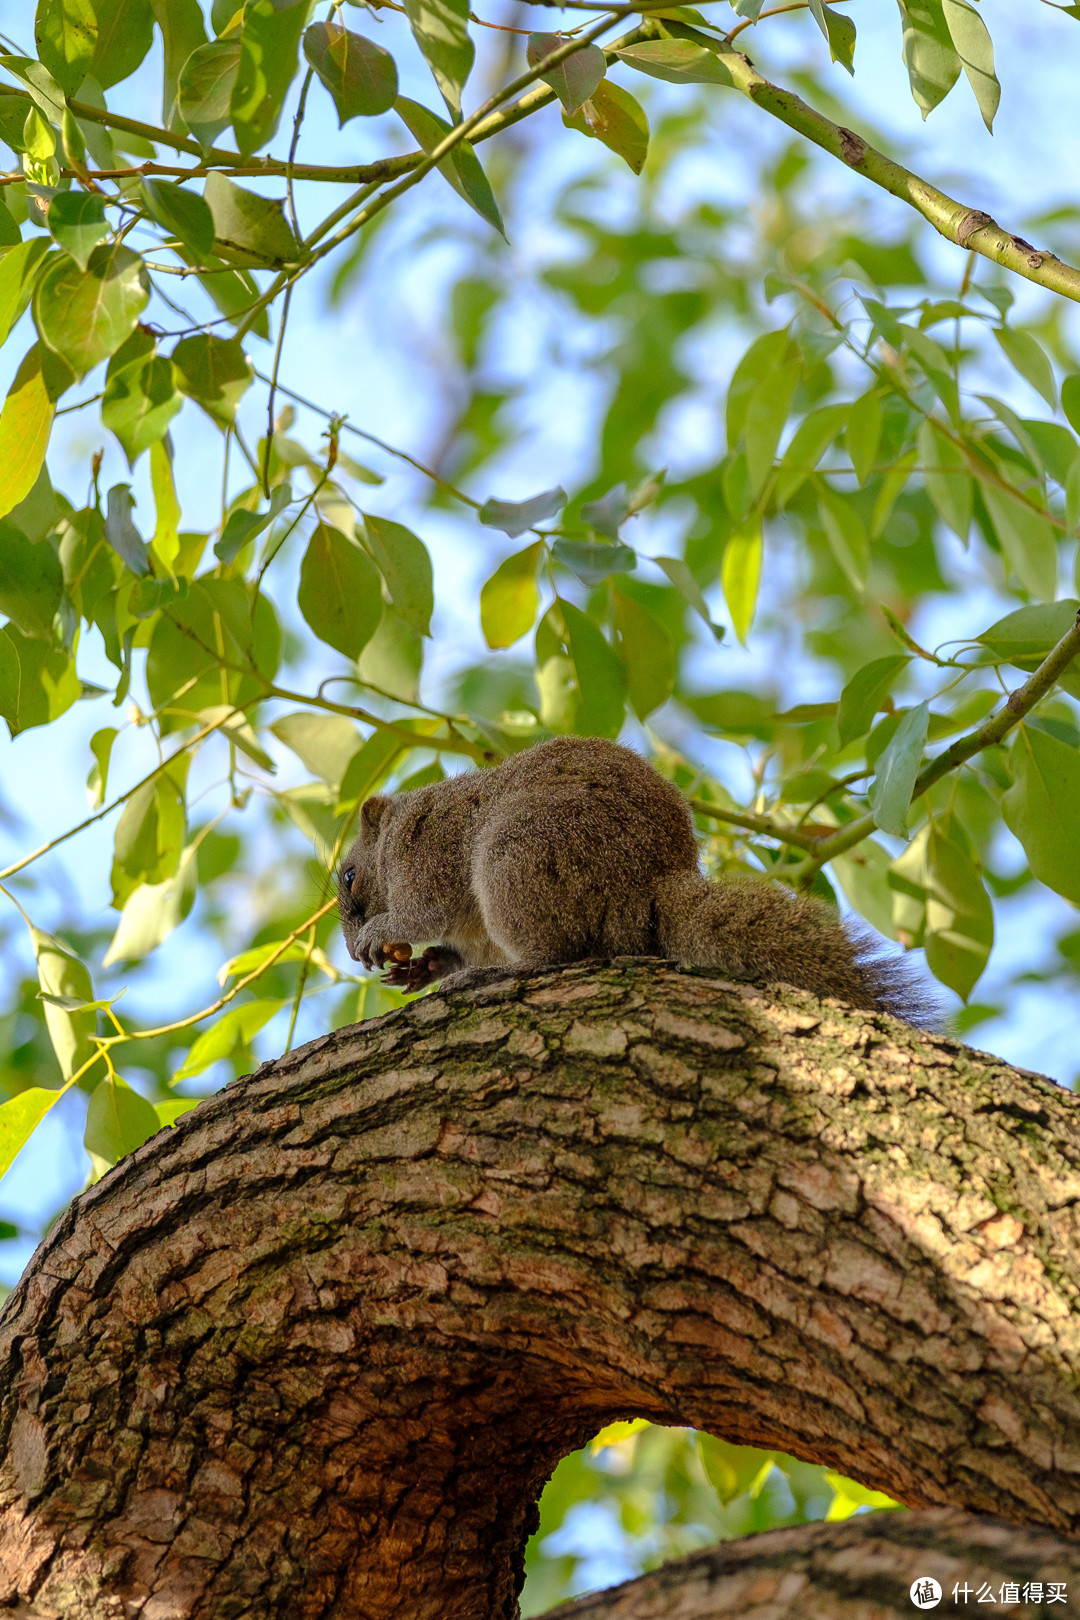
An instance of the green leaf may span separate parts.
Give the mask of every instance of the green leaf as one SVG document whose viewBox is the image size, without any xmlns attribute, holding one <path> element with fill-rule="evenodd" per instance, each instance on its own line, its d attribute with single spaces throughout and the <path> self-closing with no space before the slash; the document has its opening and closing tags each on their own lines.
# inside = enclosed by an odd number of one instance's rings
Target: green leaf
<svg viewBox="0 0 1080 1620">
<path fill-rule="evenodd" d="M 198 334 L 181 340 L 174 349 L 171 357 L 178 386 L 183 393 L 195 400 L 219 426 L 228 427 L 234 423 L 239 402 L 253 380 L 253 372 L 239 338 L 223 339 L 210 334 Z"/>
<path fill-rule="evenodd" d="M 642 42 L 616 51 L 619 59 L 638 71 L 661 80 L 676 83 L 706 83 L 732 86 L 734 82 L 729 70 L 717 54 L 687 40 L 667 39 Z M 603 61 L 603 53 L 597 49 L 597 53 Z"/>
<path fill-rule="evenodd" d="M 216 249 L 221 258 L 240 265 L 278 268 L 297 259 L 299 250 L 293 231 L 286 219 L 284 202 L 265 197 L 236 185 L 215 169 L 207 176 L 203 196 L 212 216 Z"/>
<path fill-rule="evenodd" d="M 84 1137 L 84 1145 L 91 1160 L 95 1181 L 127 1154 L 132 1153 L 160 1129 L 161 1125 L 154 1107 L 118 1076 L 110 1075 L 96 1086 L 89 1100 Z"/>
<path fill-rule="evenodd" d="M 993 909 L 978 868 L 966 846 L 932 824 L 926 847 L 926 876 L 927 884 L 925 949 L 927 965 L 938 980 L 967 1000 L 985 967 L 994 939 Z"/>
<path fill-rule="evenodd" d="M 994 118 L 1000 101 L 1000 86 L 995 73 L 992 42 L 986 25 L 976 9 L 966 0 L 942 0 L 942 9 L 952 42 L 974 94 L 987 129 L 992 132 Z"/>
<path fill-rule="evenodd" d="M 222 534 L 214 546 L 214 553 L 224 563 L 231 564 L 246 545 L 264 531 L 293 500 L 291 484 L 282 482 L 273 488 L 267 512 L 251 512 L 239 506 L 230 513 Z"/>
<path fill-rule="evenodd" d="M 34 104 L 44 116 L 47 122 L 59 126 L 66 106 L 64 93 L 47 68 L 35 59 L 11 55 L 0 55 L 0 65 L 22 83 Z"/>
<path fill-rule="evenodd" d="M 792 352 L 763 376 L 749 395 L 743 427 L 751 499 L 757 500 L 772 470 L 775 454 L 786 422 L 794 392 L 802 376 L 802 365 L 797 353 Z"/>
<path fill-rule="evenodd" d="M 361 748 L 363 740 L 355 725 L 344 716 L 306 711 L 295 711 L 275 719 L 270 728 L 274 735 L 299 757 L 308 770 L 335 789 L 339 788 L 349 764 Z"/>
<path fill-rule="evenodd" d="M 34 297 L 35 320 L 43 340 L 81 378 L 118 349 L 132 333 L 149 300 L 149 279 L 142 258 L 120 243 L 96 246 L 84 271 L 68 257 L 58 259 L 45 271 Z"/>
<path fill-rule="evenodd" d="M 75 262 L 82 271 L 86 270 L 91 252 L 109 230 L 101 198 L 80 191 L 60 192 L 51 199 L 47 218 L 50 232 L 56 242 Z"/>
<path fill-rule="evenodd" d="M 893 918 L 893 896 L 887 881 L 887 875 L 892 859 L 888 852 L 872 838 L 867 838 L 847 853 L 833 858 L 829 865 L 842 891 L 856 912 L 887 938 L 896 939 L 897 933 Z"/>
<path fill-rule="evenodd" d="M 763 557 L 763 540 L 761 528 L 759 524 L 749 530 L 732 535 L 727 542 L 722 559 L 721 582 L 733 627 L 741 644 L 746 645 L 755 614 Z"/>
<path fill-rule="evenodd" d="M 885 832 L 901 838 L 907 838 L 907 818 L 913 791 L 926 741 L 929 719 L 929 705 L 924 701 L 903 715 L 895 733 L 878 760 L 876 775 L 870 789 L 869 797 L 875 822 Z"/>
<path fill-rule="evenodd" d="M 12 328 L 28 305 L 33 291 L 35 273 L 42 259 L 49 251 L 47 239 L 37 236 L 16 246 L 0 258 L 0 343 L 5 342 Z"/>
<path fill-rule="evenodd" d="M 602 540 L 580 541 L 559 536 L 551 545 L 552 558 L 569 569 L 585 586 L 593 587 L 615 574 L 632 572 L 638 563 L 636 553 L 622 542 L 612 543 Z"/>
<path fill-rule="evenodd" d="M 624 160 L 635 174 L 640 174 L 646 161 L 649 139 L 649 126 L 645 111 L 630 93 L 606 78 L 576 115 L 569 117 L 564 113 L 564 122 L 583 133 L 597 138 Z"/>
<path fill-rule="evenodd" d="M 824 454 L 845 426 L 849 409 L 848 405 L 826 405 L 818 408 L 808 414 L 798 426 L 784 453 L 774 492 L 774 499 L 778 509 L 786 505 L 816 467 Z"/>
<path fill-rule="evenodd" d="M 471 144 L 463 140 L 458 142 L 438 164 L 439 171 L 451 186 L 487 222 L 505 236 L 502 217 L 490 185 Z M 451 126 L 428 109 L 408 98 L 399 96 L 394 108 L 425 153 L 433 151 L 451 131 Z"/>
<path fill-rule="evenodd" d="M 683 559 L 658 556 L 652 559 L 662 570 L 689 606 L 693 608 L 712 633 L 717 641 L 721 641 L 725 634 L 725 627 L 716 624 L 712 619 L 706 600 L 689 567 Z"/>
<path fill-rule="evenodd" d="M 62 1094 L 59 1090 L 30 1087 L 0 1105 L 0 1176 L 4 1175 L 41 1120 Z"/>
<path fill-rule="evenodd" d="M 297 70 L 300 38 L 308 16 L 308 0 L 247 0 L 240 40 L 240 59 L 230 103 L 232 123 L 240 153 L 250 155 L 271 140 L 277 129 L 285 98 Z"/>
<path fill-rule="evenodd" d="M 561 607 L 580 700 L 580 728 L 583 733 L 615 737 L 623 725 L 626 676 L 622 663 L 597 626 L 585 613 L 565 601 Z"/>
<path fill-rule="evenodd" d="M 773 1468 L 776 1453 L 763 1451 L 749 1446 L 739 1446 L 703 1433 L 699 1433 L 695 1436 L 705 1473 L 725 1506 L 747 1492 L 754 1496 Z"/>
<path fill-rule="evenodd" d="M 224 670 L 217 660 L 217 646 L 223 644 L 223 655 L 232 664 L 246 668 L 251 662 L 266 680 L 273 680 L 280 659 L 281 633 L 272 607 L 263 594 L 253 601 L 252 588 L 240 579 L 203 577 L 192 583 L 186 596 L 155 621 L 146 661 L 146 680 L 153 706 L 162 710 L 162 730 L 166 732 L 191 723 L 192 715 L 223 702 L 244 703 L 262 695 L 264 689 L 255 676 Z"/>
<path fill-rule="evenodd" d="M 956 51 L 939 0 L 898 0 L 903 24 L 903 58 L 908 74 L 912 94 L 924 117 L 946 96 L 960 75 L 961 63 Z"/>
<path fill-rule="evenodd" d="M 201 1099 L 197 1098 L 175 1098 L 165 1101 L 156 1103 L 152 1105 L 159 1124 L 159 1128 L 166 1128 L 174 1126 L 177 1119 L 198 1106 Z"/>
<path fill-rule="evenodd" d="M 924 485 L 938 515 L 966 546 L 970 530 L 973 501 L 973 482 L 962 452 L 940 429 L 932 418 L 926 418 L 920 425 L 918 433 L 918 452 Z"/>
<path fill-rule="evenodd" d="M 333 22 L 321 22 L 310 25 L 303 36 L 304 55 L 334 100 L 340 127 L 356 116 L 377 116 L 391 110 L 398 93 L 398 75 L 394 60 L 390 53 L 364 36 L 354 33 Z"/>
<path fill-rule="evenodd" d="M 312 534 L 301 568 L 298 604 L 309 627 L 318 638 L 348 658 L 356 659 L 374 634 L 383 613 L 380 574 L 365 553 L 336 529 L 321 523 Z"/>
<path fill-rule="evenodd" d="M 276 774 L 277 766 L 259 742 L 257 733 L 243 714 L 232 709 L 230 705 L 213 705 L 200 710 L 198 717 L 201 724 L 221 722 L 221 732 L 237 748 L 270 774 Z"/>
<path fill-rule="evenodd" d="M 726 429 L 729 449 L 734 453 L 743 434 L 750 399 L 761 382 L 781 364 L 788 349 L 789 335 L 785 328 L 763 334 L 754 340 L 738 362 L 729 383 L 726 404 Z"/>
<path fill-rule="evenodd" d="M 42 372 L 42 346 L 36 343 L 20 364 L 0 414 L 0 516 L 6 515 L 26 497 L 34 486 L 44 463 L 55 408 Z"/>
<path fill-rule="evenodd" d="M 40 639 L 24 637 L 12 623 L 0 628 L 0 713 L 7 723 L 12 737 L 22 731 L 49 723 L 67 710 L 82 694 L 82 686 L 76 674 L 74 659 L 63 649 L 48 644 Z"/>
<path fill-rule="evenodd" d="M 63 573 L 57 555 L 47 542 L 33 543 L 12 523 L 0 519 L 0 610 L 10 618 L 24 635 L 53 641 L 53 617 L 60 605 L 63 589 Z"/>
<path fill-rule="evenodd" d="M 590 98 L 604 77 L 607 65 L 605 55 L 596 45 L 588 44 L 540 76 L 543 81 L 554 91 L 566 112 L 573 114 Z M 568 42 L 566 36 L 547 33 L 531 33 L 528 39 L 526 54 L 529 65 L 534 67 L 547 56 Z"/>
<path fill-rule="evenodd" d="M 1052 601 L 1057 591 L 1057 550 L 1055 530 L 1047 518 L 1019 498 L 981 480 L 980 491 L 1007 563 L 1027 591 L 1044 601 Z"/>
<path fill-rule="evenodd" d="M 434 603 L 432 566 L 426 545 L 405 526 L 382 517 L 364 512 L 363 519 L 367 546 L 385 580 L 395 612 L 420 635 L 428 636 Z"/>
<path fill-rule="evenodd" d="M 845 431 L 845 445 L 860 485 L 865 485 L 873 470 L 881 438 L 882 426 L 882 413 L 878 392 L 873 388 L 851 404 Z"/>
<path fill-rule="evenodd" d="M 152 11 L 163 38 L 164 54 L 162 121 L 166 128 L 175 129 L 182 123 L 178 109 L 179 77 L 182 69 L 194 51 L 207 43 L 207 36 L 199 0 L 151 0 Z"/>
<path fill-rule="evenodd" d="M 66 943 L 52 935 L 32 927 L 30 931 L 35 953 L 40 990 L 52 996 L 71 999 L 80 1004 L 94 1001 L 94 993 L 89 970 Z M 90 1010 L 67 1010 L 47 1001 L 43 1003 L 46 1026 L 63 1078 L 68 1081 L 96 1052 L 92 1037 L 97 1031 L 96 1011 Z"/>
<path fill-rule="evenodd" d="M 869 539 L 862 521 L 853 505 L 833 487 L 823 481 L 818 481 L 818 514 L 835 559 L 857 594 L 861 595 L 865 588 L 869 566 Z"/>
<path fill-rule="evenodd" d="M 1080 375 L 1072 374 L 1064 379 L 1061 388 L 1061 407 L 1067 419 L 1076 432 L 1080 434 Z M 2 262 L 6 264 L 6 259 Z"/>
<path fill-rule="evenodd" d="M 112 904 L 119 909 L 141 884 L 156 885 L 178 872 L 187 827 L 184 797 L 187 765 L 186 757 L 176 756 L 150 780 L 137 788 L 128 798 L 116 827 L 111 875 Z"/>
<path fill-rule="evenodd" d="M 88 71 L 95 52 L 98 33 L 98 22 L 91 0 L 38 0 L 34 32 L 39 58 L 66 96 L 74 96 Z"/>
<path fill-rule="evenodd" d="M 480 595 L 481 626 L 488 646 L 497 649 L 509 647 L 532 628 L 539 605 L 537 571 L 544 552 L 543 542 L 538 541 L 506 559 L 482 587 Z"/>
<path fill-rule="evenodd" d="M 540 523 L 555 516 L 566 504 L 568 497 L 562 487 L 556 487 L 522 502 L 510 502 L 489 498 L 480 509 L 477 515 L 482 524 L 499 529 L 514 538 Z"/>
<path fill-rule="evenodd" d="M 182 852 L 176 871 L 159 883 L 137 885 L 125 899 L 119 924 L 103 961 L 104 968 L 117 962 L 141 960 L 156 948 L 190 913 L 196 896 L 197 878 L 196 851 L 192 845 Z"/>
<path fill-rule="evenodd" d="M 255 1000 L 232 1008 L 221 1017 L 193 1043 L 187 1057 L 175 1076 L 177 1081 L 191 1078 L 203 1072 L 214 1062 L 229 1057 L 238 1046 L 248 1046 L 254 1037 L 286 1003 L 281 1001 Z"/>
<path fill-rule="evenodd" d="M 107 513 L 104 529 L 105 539 L 130 570 L 138 576 L 148 575 L 150 571 L 148 549 L 130 515 L 135 504 L 130 485 L 118 484 L 109 489 L 108 496 Z"/>
<path fill-rule="evenodd" d="M 841 748 L 868 732 L 886 696 L 900 673 L 911 661 L 909 657 L 894 655 L 874 660 L 860 668 L 845 686 L 841 694 L 837 718 L 839 743 Z"/>
<path fill-rule="evenodd" d="M 643 605 L 625 594 L 615 586 L 612 592 L 613 618 L 619 641 L 619 650 L 626 675 L 627 697 L 637 717 L 643 721 L 672 695 L 677 674 L 677 654 L 670 636 L 661 621 Z"/>
<path fill-rule="evenodd" d="M 835 1493 L 825 1518 L 830 1522 L 846 1519 L 863 1507 L 877 1510 L 894 1508 L 899 1505 L 886 1494 L 866 1488 L 832 1471 L 826 1471 L 825 1478 Z"/>
<path fill-rule="evenodd" d="M 132 75 L 149 52 L 153 39 L 153 14 L 149 0 L 107 0 L 103 5 L 100 1 L 95 7 L 98 17 L 98 36 L 90 70 L 94 79 L 103 91 Z"/>
<path fill-rule="evenodd" d="M 230 122 L 232 97 L 238 78 L 241 50 L 239 36 L 225 40 L 213 41 L 196 49 L 184 65 L 180 73 L 178 88 L 178 113 L 202 147 L 210 146 L 219 134 Z"/>
<path fill-rule="evenodd" d="M 584 522 L 612 541 L 619 541 L 621 526 L 630 514 L 629 498 L 625 484 L 620 483 L 607 491 L 601 498 L 584 504 L 581 508 L 581 516 Z"/>
<path fill-rule="evenodd" d="M 1074 904 L 1080 903 L 1080 750 L 1033 725 L 1021 723 L 1008 759 L 1014 783 L 1003 796 L 1002 807 L 1006 824 L 1021 843 L 1035 877 Z"/>
<path fill-rule="evenodd" d="M 844 67 L 849 73 L 854 74 L 853 57 L 856 39 L 856 27 L 851 18 L 835 10 L 821 0 L 809 0 L 810 9 L 830 47 L 831 59 Z"/>
<path fill-rule="evenodd" d="M 158 354 L 155 339 L 145 328 L 139 327 L 110 360 L 101 412 L 103 425 L 116 435 L 132 468 L 142 453 L 164 436 L 172 419 L 182 407 L 183 399 L 176 389 L 172 360 Z"/>
<path fill-rule="evenodd" d="M 1057 390 L 1051 363 L 1045 352 L 1034 337 L 1029 333 L 1006 326 L 994 328 L 994 335 L 1006 358 L 1019 375 L 1035 389 L 1053 410 L 1057 405 Z"/>
<path fill-rule="evenodd" d="M 475 53 L 468 31 L 469 0 L 405 0 L 405 8 L 418 46 L 455 121 L 461 117 L 461 94 L 472 67 Z"/>
<path fill-rule="evenodd" d="M 90 741 L 90 748 L 95 761 L 87 781 L 88 800 L 92 808 L 97 809 L 104 804 L 112 747 L 119 732 L 113 727 L 106 727 L 94 733 Z"/>
<path fill-rule="evenodd" d="M 141 189 L 144 205 L 151 218 L 187 247 L 197 259 L 203 259 L 212 252 L 214 237 L 214 218 L 204 197 L 170 181 L 149 178 L 143 181 Z"/>
<path fill-rule="evenodd" d="M 976 638 L 999 658 L 1027 671 L 1033 671 L 1074 625 L 1080 603 L 1073 598 L 1046 604 L 1033 604 L 1014 611 L 996 622 Z"/>
<path fill-rule="evenodd" d="M 367 797 L 381 785 L 393 764 L 409 745 L 399 737 L 377 729 L 362 745 L 349 762 L 341 781 L 335 814 L 340 815 Z"/>
<path fill-rule="evenodd" d="M 939 344 L 926 333 L 918 328 L 897 322 L 897 329 L 908 349 L 918 362 L 946 409 L 952 422 L 958 426 L 960 420 L 958 387 L 947 357 Z"/>
</svg>

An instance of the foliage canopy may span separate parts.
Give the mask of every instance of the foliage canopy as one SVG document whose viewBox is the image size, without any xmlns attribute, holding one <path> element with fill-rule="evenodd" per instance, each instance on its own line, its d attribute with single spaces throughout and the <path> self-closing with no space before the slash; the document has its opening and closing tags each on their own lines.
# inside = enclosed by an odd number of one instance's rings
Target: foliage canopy
<svg viewBox="0 0 1080 1620">
<path fill-rule="evenodd" d="M 38 0 L 32 38 L 0 36 L 0 335 L 12 380 L 0 415 L 0 713 L 12 733 L 84 740 L 72 717 L 93 712 L 88 759 L 72 773 L 67 822 L 2 871 L 20 921 L 3 936 L 15 967 L 0 1102 L 0 1171 L 69 1093 L 85 1094 L 85 1148 L 95 1177 L 198 1100 L 198 1085 L 250 1064 L 259 1031 L 296 1032 L 349 1021 L 397 1004 L 397 994 L 342 968 L 326 881 L 362 799 L 373 791 L 482 767 L 554 731 L 624 735 L 692 797 L 708 863 L 762 871 L 830 897 L 926 960 L 931 974 L 966 1003 L 988 961 L 997 914 L 1037 885 L 1080 904 L 1080 369 L 1068 303 L 1080 299 L 1080 273 L 846 128 L 840 83 L 855 67 L 858 8 L 564 4 L 557 32 L 472 14 L 466 0 Z M 297 311 L 390 310 L 411 261 L 451 246 L 433 273 L 441 367 L 449 379 L 437 450 L 379 435 L 379 399 L 340 379 L 291 388 Z M 990 36 L 977 3 L 899 0 L 899 45 L 923 117 L 966 84 L 988 129 L 1000 97 Z M 50 865 L 73 838 L 113 828 L 108 928 L 72 905 L 48 929 Z M 821 173 L 830 163 L 915 210 L 820 207 Z M 177 1002 L 160 963 L 194 929 L 218 981 L 191 982 Z M 740 133 L 748 209 L 701 180 L 701 163 Z M 1023 967 L 1074 984 L 1080 933 L 1065 920 L 1050 967 L 1032 954 Z M 73 488 L 71 439 L 53 431 L 68 414 L 85 424 L 80 451 L 86 493 Z M 551 416 L 582 421 L 585 451 L 555 447 Z M 390 503 L 378 486 L 407 466 L 419 483 Z M 758 68 L 775 38 L 789 66 L 776 84 Z M 928 255 L 916 214 L 957 247 Z M 957 1019 L 969 1029 L 997 1008 L 971 1004 Z M 216 521 L 192 521 L 220 483 Z"/>
</svg>

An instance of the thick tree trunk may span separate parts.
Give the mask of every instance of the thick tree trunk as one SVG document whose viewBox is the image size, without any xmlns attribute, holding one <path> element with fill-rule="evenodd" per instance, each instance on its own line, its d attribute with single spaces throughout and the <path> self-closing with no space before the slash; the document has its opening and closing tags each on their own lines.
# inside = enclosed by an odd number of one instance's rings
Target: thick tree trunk
<svg viewBox="0 0 1080 1620">
<path fill-rule="evenodd" d="M 534 1502 L 554 1463 L 612 1419 L 642 1415 L 824 1462 L 913 1506 L 951 1505 L 1069 1534 L 1080 1528 L 1079 1315 L 1080 1101 L 1047 1081 L 882 1017 L 631 961 L 490 980 L 318 1040 L 208 1100 L 79 1198 L 42 1247 L 0 1319 L 0 1601 L 68 1617 L 510 1620 Z"/>
<path fill-rule="evenodd" d="M 911 1513 L 879 1513 L 839 1523 L 799 1526 L 744 1538 L 669 1564 L 653 1573 L 550 1612 L 560 1620 L 912 1620 L 918 1612 L 910 1594 L 929 1579 L 940 1589 L 938 1612 L 956 1615 L 959 1611 L 1028 1620 L 1074 1610 L 1080 1589 L 1080 1543 L 1046 1531 L 1022 1530 L 997 1519 L 976 1518 L 954 1509 L 934 1509 Z"/>
</svg>

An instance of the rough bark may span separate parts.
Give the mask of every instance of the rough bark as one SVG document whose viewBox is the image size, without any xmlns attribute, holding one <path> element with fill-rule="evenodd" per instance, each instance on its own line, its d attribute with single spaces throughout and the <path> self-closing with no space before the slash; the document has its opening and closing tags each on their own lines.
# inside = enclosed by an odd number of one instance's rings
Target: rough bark
<svg viewBox="0 0 1080 1620">
<path fill-rule="evenodd" d="M 556 1462 L 610 1420 L 642 1415 L 824 1462 L 913 1506 L 949 1505 L 1072 1534 L 1080 1522 L 1080 1401 L 1077 1396 L 1080 1101 L 1048 1081 L 881 1016 L 628 961 L 512 976 L 426 998 L 380 1020 L 325 1036 L 210 1099 L 78 1198 L 39 1251 L 0 1319 L 0 1602 L 78 1617 L 509 1620 L 537 1493 Z"/>
<path fill-rule="evenodd" d="M 955 1509 L 934 1509 L 911 1513 L 880 1513 L 840 1523 L 802 1526 L 751 1536 L 668 1564 L 654 1573 L 551 1611 L 560 1620 L 913 1620 L 912 1585 L 928 1576 L 943 1589 L 939 1612 L 955 1614 L 961 1610 L 1032 1620 L 1069 1612 L 1080 1587 L 1080 1544 L 1046 1531 L 1021 1530 L 1000 1520 L 974 1518 Z"/>
</svg>

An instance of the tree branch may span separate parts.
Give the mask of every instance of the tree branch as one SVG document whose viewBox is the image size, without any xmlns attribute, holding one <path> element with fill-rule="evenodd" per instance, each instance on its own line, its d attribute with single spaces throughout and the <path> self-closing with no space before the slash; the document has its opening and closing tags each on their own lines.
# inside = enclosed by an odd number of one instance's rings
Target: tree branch
<svg viewBox="0 0 1080 1620">
<path fill-rule="evenodd" d="M 1073 301 L 1080 301 L 1080 272 L 1048 251 L 1037 248 L 998 224 L 989 214 L 959 202 L 868 144 L 861 136 L 827 118 L 789 91 L 773 84 L 758 73 L 749 57 L 723 42 L 709 43 L 730 73 L 734 87 L 755 104 L 881 188 L 908 204 L 948 240 Z M 682 25 L 665 20 L 664 27 L 675 34 L 683 32 Z M 645 20 L 642 31 L 657 34 L 657 24 Z M 691 37 L 701 40 L 691 29 Z"/>
<path fill-rule="evenodd" d="M 1080 1526 L 1080 1392 L 1074 1364 L 1080 1099 L 1042 1079 L 891 1020 L 776 988 L 770 996 L 649 960 L 486 973 L 382 1018 L 323 1037 L 203 1103 L 104 1177 L 61 1216 L 0 1317 L 0 1603 L 88 1620 L 129 1609 L 199 1620 L 219 1615 L 513 1620 L 515 1584 L 539 1489 L 556 1461 L 614 1419 L 643 1415 L 828 1464 L 913 1506 L 951 1505 L 1073 1535 Z"/>
</svg>

